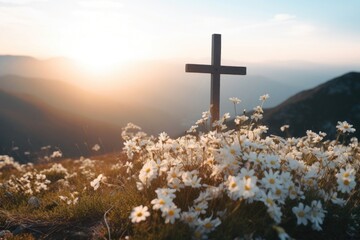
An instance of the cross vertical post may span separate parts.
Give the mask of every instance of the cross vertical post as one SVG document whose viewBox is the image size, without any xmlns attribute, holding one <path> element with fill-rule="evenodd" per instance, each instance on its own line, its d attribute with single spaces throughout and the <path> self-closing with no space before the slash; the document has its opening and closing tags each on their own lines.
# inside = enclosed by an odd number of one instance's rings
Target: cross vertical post
<svg viewBox="0 0 360 240">
<path fill-rule="evenodd" d="M 221 34 L 213 34 L 212 37 L 211 61 L 211 65 L 195 64 L 185 64 L 185 72 L 202 73 L 210 73 L 211 75 L 210 103 L 211 123 L 213 123 L 219 119 L 220 115 L 220 74 L 246 75 L 246 67 L 222 66 L 221 63 Z"/>
<path fill-rule="evenodd" d="M 219 112 L 220 108 L 219 103 L 220 105 L 220 76 L 221 56 L 221 35 L 219 34 L 213 34 L 212 37 L 212 47 L 211 64 L 214 68 L 215 72 L 211 74 L 211 79 L 210 100 L 210 110 L 211 114 L 212 122 L 219 120 L 219 116 L 220 114 Z"/>
</svg>

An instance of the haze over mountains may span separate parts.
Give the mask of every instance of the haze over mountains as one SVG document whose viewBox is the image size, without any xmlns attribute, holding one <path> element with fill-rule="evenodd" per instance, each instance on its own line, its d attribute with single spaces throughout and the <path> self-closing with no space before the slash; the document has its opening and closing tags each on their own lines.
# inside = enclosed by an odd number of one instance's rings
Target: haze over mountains
<svg viewBox="0 0 360 240">
<path fill-rule="evenodd" d="M 2 100 L 0 114 L 3 135 L 1 141 L 3 151 L 9 152 L 11 147 L 21 145 L 24 149 L 29 146 L 27 137 L 31 136 L 34 148 L 50 144 L 69 150 L 69 156 L 79 151 L 79 144 L 88 148 L 84 142 L 95 142 L 101 138 L 108 149 L 120 148 L 120 129 L 129 122 L 139 125 L 149 134 L 157 134 L 164 131 L 173 136 L 178 136 L 186 130 L 201 116 L 201 112 L 208 110 L 209 104 L 210 76 L 206 74 L 185 73 L 184 68 L 185 63 L 208 63 L 207 60 L 200 61 L 194 60 L 181 62 L 169 61 L 147 61 L 133 63 L 121 66 L 118 70 L 107 74 L 92 74 L 82 69 L 71 60 L 64 58 L 41 60 L 25 56 L 0 56 L 0 87 Z M 271 63 L 243 63 L 223 61 L 224 65 L 247 66 L 248 76 L 221 76 L 221 113 L 229 112 L 234 115 L 233 105 L 228 101 L 228 97 L 239 97 L 242 101 L 238 108 L 250 110 L 257 105 L 259 96 L 265 93 L 270 93 L 270 99 L 265 107 L 273 107 L 300 91 L 311 88 L 332 78 L 354 69 L 360 69 L 358 65 L 336 66 L 313 64 L 303 62 Z M 98 130 L 86 140 L 80 131 L 85 125 Z M 38 123 L 43 123 L 44 129 L 40 129 L 41 124 L 29 124 L 38 116 Z M 65 127 L 63 132 L 59 131 L 61 125 Z M 74 138 L 70 136 L 69 132 L 74 132 Z"/>
<path fill-rule="evenodd" d="M 16 155 L 19 161 L 29 158 L 38 153 L 42 147 L 51 146 L 51 150 L 62 150 L 68 158 L 68 156 L 88 155 L 95 144 L 99 144 L 103 148 L 102 152 L 107 151 L 119 150 L 121 145 L 119 138 L 121 131 L 120 127 L 115 126 L 83 117 L 77 114 L 67 112 L 50 106 L 43 102 L 29 95 L 17 95 L 8 93 L 0 90 L 0 130 L 1 134 L 0 141 L 0 154 Z M 31 154 L 25 154 L 26 151 Z"/>
<path fill-rule="evenodd" d="M 30 78 L 13 75 L 0 76 L 0 88 L 8 92 L 24 94 L 30 95 L 39 99 L 54 107 L 73 113 L 78 114 L 83 116 L 123 127 L 129 122 L 133 122 L 142 126 L 143 128 L 151 133 L 156 133 L 156 129 L 162 127 L 171 133 L 175 133 L 171 129 L 171 125 L 166 123 L 159 122 L 161 118 L 172 120 L 176 123 L 176 119 L 174 119 L 167 113 L 157 109 L 134 104 L 131 102 L 122 103 L 98 94 L 84 90 L 67 82 L 57 80 L 36 78 Z M 147 116 L 145 120 L 144 116 Z"/>
<path fill-rule="evenodd" d="M 72 60 L 65 58 L 57 58 L 46 60 L 39 60 L 31 57 L 21 56 L 0 56 L 0 75 L 16 75 L 31 78 L 54 80 L 62 81 L 87 91 L 95 92 L 128 106 L 143 106 L 147 108 L 157 109 L 171 115 L 181 123 L 183 129 L 198 119 L 202 111 L 208 110 L 210 95 L 210 78 L 208 74 L 185 73 L 184 67 L 185 63 L 210 63 L 209 59 L 195 59 L 179 61 L 167 60 L 159 61 L 139 61 L 121 65 L 118 69 L 106 74 L 94 74 L 82 68 Z M 266 107 L 275 106 L 299 91 L 313 87 L 335 76 L 360 68 L 359 64 L 337 66 L 296 61 L 284 62 L 252 63 L 239 62 L 224 59 L 222 65 L 247 66 L 247 76 L 222 76 L 221 87 L 221 107 L 222 113 L 229 112 L 233 114 L 233 105 L 228 101 L 228 97 L 239 97 L 242 101 L 241 108 L 251 109 L 258 104 L 258 97 L 265 93 L 269 93 L 271 98 Z"/>
</svg>

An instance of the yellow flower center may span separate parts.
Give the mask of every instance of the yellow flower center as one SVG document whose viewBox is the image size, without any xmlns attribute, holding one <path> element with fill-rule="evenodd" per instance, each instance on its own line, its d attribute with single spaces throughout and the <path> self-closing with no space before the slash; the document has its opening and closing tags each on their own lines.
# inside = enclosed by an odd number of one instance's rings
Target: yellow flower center
<svg viewBox="0 0 360 240">
<path fill-rule="evenodd" d="M 211 222 L 207 222 L 209 223 L 204 224 L 204 227 L 207 229 L 211 229 L 213 226 Z"/>
<path fill-rule="evenodd" d="M 202 235 L 203 234 L 199 231 L 195 231 L 194 234 L 194 235 L 196 239 L 200 239 Z"/>
<path fill-rule="evenodd" d="M 269 178 L 269 183 L 271 184 L 275 184 L 275 179 L 271 178 L 270 180 Z"/>
<path fill-rule="evenodd" d="M 268 198 L 267 197 L 266 201 L 271 207 L 274 203 L 272 199 Z"/>
<path fill-rule="evenodd" d="M 346 179 L 343 181 L 344 185 L 349 186 L 350 182 L 348 179 Z"/>
<path fill-rule="evenodd" d="M 172 210 L 169 210 L 168 213 L 169 216 L 172 216 L 176 213 Z"/>
<path fill-rule="evenodd" d="M 298 216 L 302 218 L 306 216 L 305 215 L 304 211 L 299 211 L 298 214 Z"/>
<path fill-rule="evenodd" d="M 142 217 L 143 213 L 142 215 L 142 212 L 139 212 L 135 215 L 138 217 Z"/>
<path fill-rule="evenodd" d="M 343 175 L 343 177 L 347 178 L 348 177 L 351 175 L 347 172 L 346 171 Z"/>
<path fill-rule="evenodd" d="M 148 167 L 145 172 L 148 173 L 151 171 L 150 167 L 149 169 Z"/>
<path fill-rule="evenodd" d="M 252 190 L 251 189 L 251 188 L 247 183 L 245 186 L 245 190 L 248 191 Z"/>
<path fill-rule="evenodd" d="M 234 182 L 232 183 L 231 183 L 230 187 L 233 188 L 234 188 L 238 185 Z"/>
<path fill-rule="evenodd" d="M 310 179 L 307 181 L 308 185 L 312 186 L 313 185 L 313 181 L 314 180 Z"/>
</svg>

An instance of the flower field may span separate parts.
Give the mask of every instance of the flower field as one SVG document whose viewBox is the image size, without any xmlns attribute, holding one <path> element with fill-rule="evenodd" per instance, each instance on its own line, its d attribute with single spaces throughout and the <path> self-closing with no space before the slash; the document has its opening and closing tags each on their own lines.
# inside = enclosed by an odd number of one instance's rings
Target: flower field
<svg viewBox="0 0 360 240">
<path fill-rule="evenodd" d="M 262 106 L 269 95 L 260 96 L 260 103 L 251 114 L 237 115 L 238 98 L 232 98 L 236 117 L 231 121 L 228 113 L 211 126 L 209 112 L 204 112 L 201 119 L 181 137 L 173 139 L 163 132 L 157 136 L 149 136 L 134 124 L 128 124 L 121 135 L 124 140 L 124 152 L 91 158 L 57 160 L 58 153 L 53 155 L 47 163 L 21 165 L 8 156 L 0 156 L 1 181 L 0 190 L 0 235 L 15 239 L 235 239 L 360 239 L 360 195 L 359 191 L 360 147 L 357 139 L 350 136 L 356 129 L 346 121 L 337 123 L 338 135 L 333 141 L 326 138 L 326 133 L 308 130 L 301 138 L 274 136 L 267 133 L 268 128 L 260 124 L 263 114 Z M 229 129 L 225 124 L 234 120 L 235 128 Z M 290 126 L 283 126 L 284 135 Z"/>
</svg>

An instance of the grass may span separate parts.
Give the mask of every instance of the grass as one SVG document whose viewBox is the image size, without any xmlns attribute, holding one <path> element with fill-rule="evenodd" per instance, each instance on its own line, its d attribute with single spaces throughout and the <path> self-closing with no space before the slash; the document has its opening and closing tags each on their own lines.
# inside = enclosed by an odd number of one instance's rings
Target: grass
<svg viewBox="0 0 360 240">
<path fill-rule="evenodd" d="M 127 236 L 132 235 L 132 239 L 186 239 L 190 238 L 188 227 L 183 224 L 169 225 L 161 224 L 157 227 L 153 228 L 154 223 L 161 223 L 160 215 L 152 224 L 141 224 L 134 229 L 128 215 L 134 206 L 141 204 L 146 198 L 136 189 L 135 184 L 128 183 L 124 172 L 110 169 L 120 161 L 126 161 L 126 156 L 120 153 L 101 156 L 95 161 L 95 167 L 91 170 L 97 174 L 102 173 L 107 176 L 107 181 L 96 192 L 90 185 L 90 180 L 81 174 L 80 165 L 70 158 L 56 162 L 72 173 L 78 173 L 76 177 L 68 178 L 69 186 L 63 186 L 60 180 L 65 178 L 64 174 L 51 172 L 47 176 L 51 181 L 49 189 L 36 195 L 41 202 L 39 209 L 27 204 L 30 196 L 22 193 L 9 192 L 5 187 L 0 188 L 0 231 L 5 229 L 14 233 L 13 239 L 110 239 L 123 239 Z M 79 192 L 79 198 L 77 204 L 69 205 L 59 199 L 59 195 L 68 196 L 74 191 Z M 23 174 L 15 169 L 7 169 L 6 174 L 1 175 L 1 182 L 5 182 L 10 176 L 19 176 Z M 50 168 L 55 163 L 46 163 L 33 166 L 39 172 Z"/>
<path fill-rule="evenodd" d="M 133 207 L 146 203 L 151 206 L 149 199 L 154 198 L 153 189 L 149 189 L 145 194 L 138 191 L 134 180 L 128 180 L 126 172 L 119 170 L 114 170 L 110 168 L 120 161 L 125 162 L 127 158 L 124 154 L 103 155 L 97 159 L 93 171 L 97 174 L 103 173 L 107 178 L 106 184 L 102 184 L 96 192 L 90 187 L 89 179 L 81 175 L 80 164 L 68 159 L 58 162 L 72 173 L 78 173 L 76 177 L 68 178 L 69 186 L 64 186 L 57 181 L 66 178 L 65 174 L 57 173 L 50 173 L 46 176 L 52 180 L 48 190 L 36 195 L 41 200 L 40 208 L 34 208 L 28 205 L 29 196 L 22 193 L 11 193 L 2 188 L 0 192 L 1 200 L 0 222 L 1 229 L 11 230 L 15 234 L 11 239 L 110 239 L 123 239 L 127 236 L 132 236 L 131 239 L 190 239 L 193 231 L 186 225 L 180 222 L 173 224 L 164 224 L 160 213 L 154 214 L 150 222 L 144 222 L 134 225 L 128 217 Z M 212 239 L 233 239 L 240 235 L 245 236 L 264 236 L 268 239 L 276 239 L 277 235 L 269 222 L 273 222 L 267 214 L 265 206 L 258 202 L 242 207 L 239 201 L 234 203 L 225 199 L 211 202 L 210 208 L 222 206 L 232 210 L 228 218 L 222 223 L 218 229 L 209 236 Z M 316 239 L 346 239 L 345 232 L 341 233 L 350 223 L 349 214 L 360 214 L 360 210 L 357 201 L 345 208 L 332 208 L 333 217 L 327 218 L 324 225 L 328 226 L 326 232 L 310 231 L 303 226 L 297 227 L 294 221 L 285 221 L 284 227 L 292 230 L 292 237 L 299 239 L 307 239 L 316 237 Z M 59 195 L 68 196 L 75 191 L 79 192 L 78 204 L 68 205 L 59 199 Z M 180 199 L 194 197 L 199 194 L 194 192 L 179 197 L 178 206 L 184 209 L 185 203 L 193 200 L 184 201 Z M 16 176 L 20 173 L 14 169 L 8 169 L 7 173 L 3 175 L 2 181 L 12 175 Z M 53 163 L 34 165 L 38 172 L 51 167 Z"/>
</svg>

